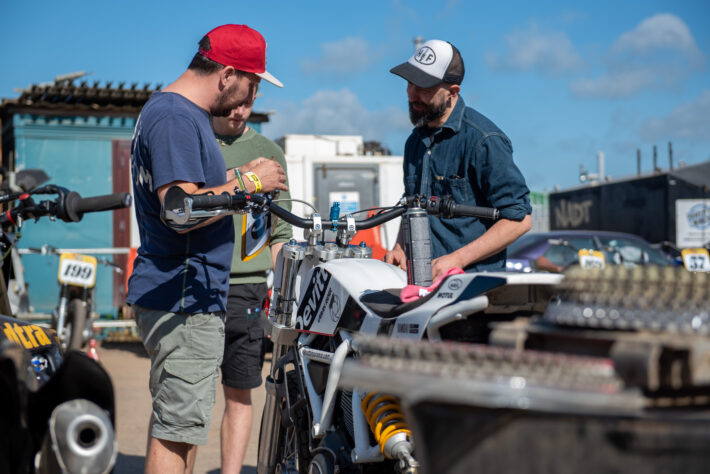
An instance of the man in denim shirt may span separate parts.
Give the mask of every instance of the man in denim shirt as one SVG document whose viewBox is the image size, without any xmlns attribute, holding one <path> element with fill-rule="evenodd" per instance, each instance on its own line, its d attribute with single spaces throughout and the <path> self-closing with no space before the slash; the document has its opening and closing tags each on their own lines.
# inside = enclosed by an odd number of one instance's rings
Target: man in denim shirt
<svg viewBox="0 0 710 474">
<path fill-rule="evenodd" d="M 529 190 L 522 175 L 513 161 L 511 143 L 507 136 L 490 120 L 465 104 L 460 94 L 460 85 L 464 76 L 464 65 L 459 51 L 450 43 L 439 40 L 430 40 L 423 44 L 408 61 L 393 68 L 391 72 L 407 80 L 410 119 L 416 127 L 406 142 L 404 156 L 405 195 L 419 194 L 441 196 L 450 195 L 457 203 L 499 208 L 501 218 L 496 222 L 467 217 L 445 218 L 429 216 L 432 250 L 432 276 L 434 280 L 448 270 L 457 267 L 470 271 L 505 271 L 506 247 L 531 228 Z M 397 243 L 384 259 L 389 263 L 405 266 L 406 258 L 401 244 Z"/>
</svg>

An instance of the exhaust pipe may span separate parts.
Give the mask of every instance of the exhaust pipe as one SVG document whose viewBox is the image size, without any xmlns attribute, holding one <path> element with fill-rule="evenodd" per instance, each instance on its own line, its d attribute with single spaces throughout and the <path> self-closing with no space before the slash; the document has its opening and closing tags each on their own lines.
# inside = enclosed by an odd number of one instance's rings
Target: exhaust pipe
<svg viewBox="0 0 710 474">
<path fill-rule="evenodd" d="M 38 462 L 37 471 L 41 474 L 70 473 L 95 474 L 109 473 L 113 467 L 117 456 L 117 447 L 113 427 L 108 415 L 97 405 L 89 400 L 78 399 L 62 403 L 55 408 L 49 421 L 48 434 L 45 438 Z"/>
</svg>

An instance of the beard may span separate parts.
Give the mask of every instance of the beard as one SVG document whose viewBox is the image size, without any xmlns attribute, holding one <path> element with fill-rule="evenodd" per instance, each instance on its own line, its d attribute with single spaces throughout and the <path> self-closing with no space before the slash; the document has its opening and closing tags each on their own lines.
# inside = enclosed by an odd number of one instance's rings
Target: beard
<svg viewBox="0 0 710 474">
<path fill-rule="evenodd" d="M 413 106 L 413 102 L 409 102 L 409 112 L 410 120 L 415 127 L 422 127 L 443 117 L 449 107 L 451 107 L 451 99 L 450 96 L 447 100 L 440 103 L 427 106 L 421 102 L 417 102 L 417 105 L 424 107 L 420 110 L 416 110 Z"/>
<path fill-rule="evenodd" d="M 219 95 L 216 102 L 210 107 L 210 114 L 215 117 L 225 117 L 229 116 L 232 110 L 238 107 L 241 101 L 234 98 L 236 91 L 238 88 L 238 84 L 234 83 L 228 88 L 222 91 Z"/>
</svg>

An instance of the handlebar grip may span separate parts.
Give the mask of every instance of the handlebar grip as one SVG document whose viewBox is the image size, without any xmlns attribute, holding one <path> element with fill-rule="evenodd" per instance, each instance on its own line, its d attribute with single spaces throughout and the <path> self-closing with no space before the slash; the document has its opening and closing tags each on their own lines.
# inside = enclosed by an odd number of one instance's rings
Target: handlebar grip
<svg viewBox="0 0 710 474">
<path fill-rule="evenodd" d="M 63 203 L 63 210 L 58 210 L 58 216 L 66 221 L 76 222 L 80 221 L 84 213 L 105 211 L 129 207 L 131 203 L 131 197 L 129 193 L 118 193 L 82 198 L 78 193 L 71 191 L 66 196 Z"/>
<path fill-rule="evenodd" d="M 461 204 L 453 204 L 451 210 L 451 214 L 455 216 L 463 216 L 474 217 L 493 220 L 498 220 L 500 216 L 500 211 L 495 208 L 465 205 Z"/>
<path fill-rule="evenodd" d="M 230 208 L 233 200 L 231 195 L 227 192 L 217 195 L 211 194 L 195 195 L 191 195 L 192 203 L 192 210 L 203 209 L 212 209 L 224 207 L 225 208 Z"/>
</svg>

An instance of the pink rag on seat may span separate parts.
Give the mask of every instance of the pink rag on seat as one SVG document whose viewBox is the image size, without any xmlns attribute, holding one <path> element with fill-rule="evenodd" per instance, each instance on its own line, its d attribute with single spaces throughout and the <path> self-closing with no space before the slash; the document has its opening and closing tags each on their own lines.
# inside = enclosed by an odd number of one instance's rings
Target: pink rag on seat
<svg viewBox="0 0 710 474">
<path fill-rule="evenodd" d="M 407 303 L 419 299 L 419 298 L 427 295 L 437 288 L 444 278 L 451 275 L 461 274 L 465 273 L 461 268 L 455 267 L 448 270 L 442 275 L 429 287 L 424 287 L 416 285 L 408 285 L 403 288 L 400 293 L 400 298 L 403 303 Z"/>
</svg>

